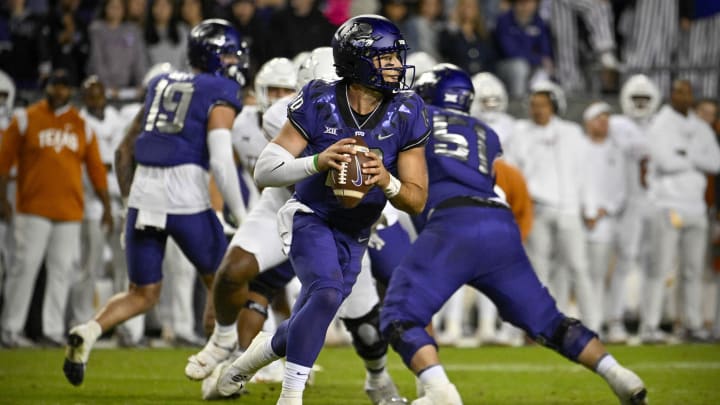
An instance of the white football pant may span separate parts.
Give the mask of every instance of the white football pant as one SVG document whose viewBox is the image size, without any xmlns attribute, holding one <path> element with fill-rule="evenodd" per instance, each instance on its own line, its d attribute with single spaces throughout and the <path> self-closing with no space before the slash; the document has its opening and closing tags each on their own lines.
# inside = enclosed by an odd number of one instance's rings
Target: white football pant
<svg viewBox="0 0 720 405">
<path fill-rule="evenodd" d="M 568 280 L 574 285 L 575 293 L 581 318 L 586 325 L 598 324 L 600 315 L 590 281 L 586 241 L 586 234 L 579 214 L 570 214 L 562 212 L 553 208 L 536 204 L 534 208 L 534 218 L 533 227 L 527 241 L 527 251 L 540 282 L 547 286 L 554 298 L 559 291 L 562 296 L 562 286 L 558 287 L 549 282 L 552 270 L 557 271 L 568 271 L 569 276 Z M 561 311 L 567 311 L 562 306 L 558 305 Z M 558 257 L 553 261 L 553 253 Z M 565 276 L 560 275 L 560 281 Z"/>
<path fill-rule="evenodd" d="M 65 314 L 71 277 L 79 268 L 80 242 L 80 222 L 55 222 L 38 216 L 16 213 L 15 218 L 14 236 L 16 247 L 13 265 L 9 270 L 5 287 L 5 303 L 0 318 L 3 331 L 20 334 L 26 322 L 36 280 L 44 258 L 45 259 L 47 274 L 42 312 L 42 329 L 44 335 L 53 339 L 61 340 L 65 334 Z"/>
<path fill-rule="evenodd" d="M 647 269 L 644 294 L 641 329 L 645 331 L 657 330 L 661 321 L 665 278 L 671 273 L 676 260 L 679 259 L 680 266 L 679 273 L 679 285 L 683 299 L 682 312 L 683 324 L 687 329 L 696 330 L 702 327 L 702 308 L 701 304 L 702 280 L 707 243 L 708 220 L 706 214 L 694 215 L 677 213 L 680 223 L 671 224 L 671 210 L 664 208 L 657 208 L 654 213 L 651 226 L 652 234 L 653 257 L 654 261 Z"/>
</svg>

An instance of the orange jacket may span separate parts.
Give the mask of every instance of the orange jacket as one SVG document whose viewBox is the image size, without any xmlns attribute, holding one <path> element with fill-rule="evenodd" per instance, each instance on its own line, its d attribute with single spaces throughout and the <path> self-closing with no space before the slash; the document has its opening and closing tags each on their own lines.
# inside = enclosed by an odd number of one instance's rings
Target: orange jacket
<svg viewBox="0 0 720 405">
<path fill-rule="evenodd" d="M 107 182 L 106 171 L 101 159 L 96 138 L 74 107 L 66 107 L 57 114 L 50 109 L 47 101 L 43 100 L 30 106 L 16 114 L 2 138 L 0 149 L 0 175 L 8 175 L 12 166 L 17 162 L 18 175 L 17 179 L 16 208 L 19 213 L 37 215 L 56 221 L 80 221 L 83 217 L 82 163 L 85 163 L 89 177 L 97 190 L 107 190 Z"/>
<path fill-rule="evenodd" d="M 533 219 L 533 212 L 532 201 L 527 188 L 525 180 L 521 172 L 515 167 L 501 159 L 494 160 L 494 167 L 496 175 L 496 184 L 505 192 L 506 200 L 510 206 L 511 210 L 520 229 L 522 240 L 525 241 L 531 230 Z"/>
</svg>

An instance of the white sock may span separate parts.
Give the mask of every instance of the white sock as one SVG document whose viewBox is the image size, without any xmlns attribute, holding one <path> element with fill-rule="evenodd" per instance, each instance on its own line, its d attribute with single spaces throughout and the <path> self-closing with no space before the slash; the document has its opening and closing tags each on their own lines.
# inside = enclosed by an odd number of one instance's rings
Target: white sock
<svg viewBox="0 0 720 405">
<path fill-rule="evenodd" d="M 600 375 L 605 378 L 608 371 L 615 366 L 619 364 L 618 363 L 611 354 L 605 353 L 598 362 L 595 368 L 596 373 Z"/>
<path fill-rule="evenodd" d="M 429 367 L 421 371 L 418 377 L 423 385 L 442 385 L 449 384 L 450 382 L 441 364 L 437 364 Z"/>
<path fill-rule="evenodd" d="M 91 341 L 85 343 L 91 345 L 96 341 L 100 337 L 102 333 L 102 329 L 99 323 L 94 320 L 91 320 L 86 323 L 88 335 L 86 338 Z"/>
<path fill-rule="evenodd" d="M 311 367 L 307 367 L 291 362 L 286 362 L 285 367 L 285 373 L 282 384 L 282 392 L 286 392 L 290 393 L 299 392 L 301 397 L 311 370 Z"/>
<path fill-rule="evenodd" d="M 227 342 L 233 342 L 237 340 L 237 322 L 233 322 L 232 324 L 228 325 L 221 325 L 215 320 L 215 327 L 213 332 L 213 336 L 216 341 L 220 343 Z"/>
</svg>

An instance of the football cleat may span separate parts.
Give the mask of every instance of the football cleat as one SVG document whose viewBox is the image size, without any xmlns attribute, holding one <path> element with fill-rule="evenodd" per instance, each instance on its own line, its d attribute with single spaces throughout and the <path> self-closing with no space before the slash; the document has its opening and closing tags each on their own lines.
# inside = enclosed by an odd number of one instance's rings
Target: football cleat
<svg viewBox="0 0 720 405">
<path fill-rule="evenodd" d="M 365 384 L 365 391 L 371 401 L 375 405 L 406 404 L 408 403 L 407 399 L 401 396 L 397 388 L 389 374 L 385 371 L 383 371 L 379 379 L 371 379 L 370 373 L 368 373 Z"/>
<path fill-rule="evenodd" d="M 90 351 L 90 349 L 86 343 L 86 339 L 83 335 L 82 325 L 71 330 L 66 348 L 66 353 L 63 367 L 63 371 L 68 381 L 75 386 L 82 384 Z"/>
<path fill-rule="evenodd" d="M 226 346 L 215 341 L 214 337 L 211 337 L 203 349 L 196 354 L 189 357 L 188 362 L 185 368 L 185 375 L 192 380 L 201 380 L 207 378 L 219 364 L 230 357 L 237 347 L 236 341 Z"/>
<path fill-rule="evenodd" d="M 261 331 L 253 340 L 244 353 L 229 366 L 224 367 L 218 380 L 217 387 L 219 393 L 224 396 L 229 396 L 241 390 L 259 369 L 275 360 L 279 358 L 273 351 L 266 349 L 273 334 Z"/>
<path fill-rule="evenodd" d="M 201 388 L 202 400 L 217 400 L 238 397 L 244 393 L 244 389 L 228 397 L 221 395 L 217 389 L 217 383 L 221 374 L 223 369 L 231 364 L 234 360 L 233 356 L 218 365 L 209 376 L 202 381 Z"/>
<path fill-rule="evenodd" d="M 425 395 L 415 400 L 410 404 L 415 405 L 462 405 L 462 400 L 454 384 L 450 383 L 442 385 L 434 385 L 428 384 L 424 385 L 424 389 Z"/>
<path fill-rule="evenodd" d="M 615 394 L 619 398 L 621 405 L 647 405 L 647 391 L 642 381 L 635 373 L 628 369 L 619 365 L 615 365 L 607 373 L 606 379 Z"/>
</svg>

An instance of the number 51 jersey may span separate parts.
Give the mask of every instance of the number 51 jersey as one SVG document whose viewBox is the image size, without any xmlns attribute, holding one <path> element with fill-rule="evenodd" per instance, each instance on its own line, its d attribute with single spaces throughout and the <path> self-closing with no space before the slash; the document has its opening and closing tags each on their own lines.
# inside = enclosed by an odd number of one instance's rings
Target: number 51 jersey
<svg viewBox="0 0 720 405">
<path fill-rule="evenodd" d="M 229 79 L 204 73 L 198 74 L 179 72 L 172 72 L 155 77 L 149 84 L 144 105 L 144 115 L 141 127 L 142 131 L 135 143 L 135 158 L 138 163 L 146 166 L 167 167 L 188 164 L 194 164 L 209 170 L 209 153 L 207 145 L 207 127 L 210 110 L 217 105 L 226 105 L 239 112 L 242 108 L 242 90 L 239 83 Z"/>
</svg>

